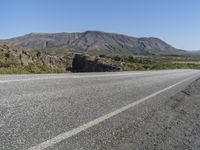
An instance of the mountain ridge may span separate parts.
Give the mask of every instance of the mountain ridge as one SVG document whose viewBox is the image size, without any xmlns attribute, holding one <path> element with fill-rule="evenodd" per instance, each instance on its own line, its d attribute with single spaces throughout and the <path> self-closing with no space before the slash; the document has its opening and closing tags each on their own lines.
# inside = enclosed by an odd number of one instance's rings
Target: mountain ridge
<svg viewBox="0 0 200 150">
<path fill-rule="evenodd" d="M 196 51 L 191 51 L 194 53 L 200 54 L 200 50 L 194 50 Z"/>
<path fill-rule="evenodd" d="M 21 36 L 5 40 L 2 42 L 16 46 L 20 46 L 28 48 L 48 50 L 73 52 L 77 52 L 93 54 L 98 54 L 119 55 L 132 55 L 136 54 L 145 55 L 174 55 L 185 54 L 187 51 L 177 49 L 160 39 L 155 37 L 142 37 L 140 38 L 122 34 L 114 33 L 110 33 L 102 31 L 95 31 L 90 30 L 83 32 L 78 32 L 70 33 L 66 32 L 54 33 L 31 33 Z"/>
</svg>

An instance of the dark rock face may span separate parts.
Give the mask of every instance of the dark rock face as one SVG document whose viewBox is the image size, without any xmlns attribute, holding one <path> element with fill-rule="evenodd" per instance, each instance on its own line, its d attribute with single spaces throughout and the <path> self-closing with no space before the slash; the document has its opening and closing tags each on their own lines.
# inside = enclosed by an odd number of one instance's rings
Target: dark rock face
<svg viewBox="0 0 200 150">
<path fill-rule="evenodd" d="M 110 64 L 104 64 L 100 62 L 98 58 L 93 59 L 93 60 L 88 56 L 84 56 L 80 54 L 76 54 L 74 57 L 72 64 L 72 66 L 71 71 L 74 72 L 104 72 L 119 71 L 122 69 L 119 67 L 114 66 Z"/>
</svg>

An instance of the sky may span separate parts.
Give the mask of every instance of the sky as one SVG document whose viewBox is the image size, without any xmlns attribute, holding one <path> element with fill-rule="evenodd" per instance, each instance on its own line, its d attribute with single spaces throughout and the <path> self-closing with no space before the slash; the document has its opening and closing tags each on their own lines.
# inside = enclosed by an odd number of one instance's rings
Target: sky
<svg viewBox="0 0 200 150">
<path fill-rule="evenodd" d="M 0 13 L 0 39 L 5 39 L 22 35 L 34 32 L 46 32 L 50 33 L 59 32 L 82 32 L 88 30 L 94 30 L 119 33 L 137 37 L 157 37 L 163 40 L 177 48 L 187 50 L 195 50 L 200 49 L 200 0 L 1 0 L 0 3 L 1 8 Z"/>
</svg>

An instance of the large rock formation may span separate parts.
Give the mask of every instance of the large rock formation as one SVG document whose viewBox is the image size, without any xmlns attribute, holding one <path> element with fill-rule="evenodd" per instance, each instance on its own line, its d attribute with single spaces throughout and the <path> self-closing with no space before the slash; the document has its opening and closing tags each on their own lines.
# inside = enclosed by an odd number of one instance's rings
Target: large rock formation
<svg viewBox="0 0 200 150">
<path fill-rule="evenodd" d="M 100 58 L 93 56 L 93 57 L 86 55 L 76 54 L 74 57 L 72 64 L 72 66 L 71 71 L 74 72 L 103 72 L 120 71 L 122 69 L 120 65 L 121 64 L 115 64 L 117 63 L 113 64 L 112 62 L 106 64 L 101 60 L 100 59 Z"/>
</svg>

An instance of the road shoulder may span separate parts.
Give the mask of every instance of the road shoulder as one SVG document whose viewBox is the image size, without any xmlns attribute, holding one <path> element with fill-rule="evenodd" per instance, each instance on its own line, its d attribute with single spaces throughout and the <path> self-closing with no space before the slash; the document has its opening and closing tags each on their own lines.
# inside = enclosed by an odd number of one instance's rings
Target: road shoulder
<svg viewBox="0 0 200 150">
<path fill-rule="evenodd" d="M 161 149 L 165 150 L 173 149 L 180 150 L 187 149 L 191 149 L 195 150 L 200 149 L 200 110 L 200 79 L 199 78 L 182 91 L 173 96 L 162 106 L 156 111 L 151 114 L 148 119 L 146 119 L 144 124 L 140 126 L 137 131 L 133 134 L 128 134 L 129 137 L 126 137 L 127 141 L 122 143 L 118 145 L 118 149 L 146 149 L 150 150 Z"/>
</svg>

